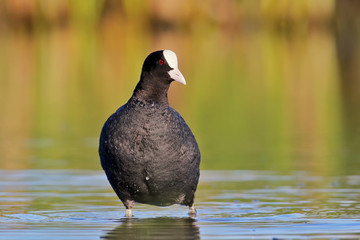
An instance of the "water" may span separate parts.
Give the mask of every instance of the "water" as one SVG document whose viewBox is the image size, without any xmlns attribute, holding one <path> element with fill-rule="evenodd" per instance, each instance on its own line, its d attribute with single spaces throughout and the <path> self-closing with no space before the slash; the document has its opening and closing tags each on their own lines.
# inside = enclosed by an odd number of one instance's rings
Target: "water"
<svg viewBox="0 0 360 240">
<path fill-rule="evenodd" d="M 10 4 L 11 0 L 5 0 L 0 9 L 0 239 L 167 239 L 312 238 L 325 239 L 360 238 L 360 197 L 360 84 L 359 5 L 354 1 L 250 1 L 214 1 L 201 5 L 193 1 L 160 1 L 151 1 L 146 5 L 136 1 L 60 1 L 48 1 L 28 0 L 26 5 Z M 111 189 L 100 168 L 97 150 L 100 130 L 107 117 L 128 100 L 139 79 L 142 63 L 147 54 L 158 49 L 171 49 L 177 53 L 180 67 L 188 85 L 172 84 L 168 93 L 170 105 L 184 117 L 197 139 L 202 155 L 202 173 L 196 200 L 198 215 L 194 220 L 187 217 L 187 208 L 179 206 L 161 208 L 139 204 L 135 206 L 133 219 L 124 219 L 124 208 Z"/>
<path fill-rule="evenodd" d="M 0 186 L 1 190 L 0 201 L 0 239 L 72 239 L 240 239 L 309 238 L 356 239 L 360 238 L 360 175 L 335 176 L 323 177 L 304 172 L 293 172 L 287 176 L 274 171 L 202 171 L 196 201 L 198 215 L 193 220 L 187 216 L 187 208 L 182 206 L 158 207 L 141 204 L 135 206 L 133 219 L 124 219 L 124 208 L 111 189 L 102 171 L 84 170 L 1 170 L 0 175 Z"/>
</svg>

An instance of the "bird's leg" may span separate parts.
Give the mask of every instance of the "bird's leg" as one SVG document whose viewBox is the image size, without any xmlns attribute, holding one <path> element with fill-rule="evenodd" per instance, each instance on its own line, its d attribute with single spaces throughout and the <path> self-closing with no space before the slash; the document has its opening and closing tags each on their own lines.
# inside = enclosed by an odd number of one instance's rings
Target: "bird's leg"
<svg viewBox="0 0 360 240">
<path fill-rule="evenodd" d="M 189 212 L 188 213 L 190 217 L 195 217 L 197 213 L 197 211 L 194 206 L 195 205 L 191 205 L 190 207 L 189 205 Z"/>
<path fill-rule="evenodd" d="M 132 218 L 133 214 L 132 216 L 132 209 L 126 209 L 125 216 L 128 218 Z"/>
<path fill-rule="evenodd" d="M 124 204 L 126 208 L 125 216 L 128 218 L 132 218 L 133 217 L 132 210 L 132 209 L 134 202 L 133 200 L 126 200 Z"/>
</svg>

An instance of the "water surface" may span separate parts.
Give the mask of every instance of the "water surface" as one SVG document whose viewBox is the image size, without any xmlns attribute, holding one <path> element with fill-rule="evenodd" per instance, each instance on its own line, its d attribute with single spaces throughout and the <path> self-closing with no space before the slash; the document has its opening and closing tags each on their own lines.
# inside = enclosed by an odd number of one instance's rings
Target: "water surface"
<svg viewBox="0 0 360 240">
<path fill-rule="evenodd" d="M 187 208 L 181 206 L 159 207 L 137 204 L 134 210 L 134 219 L 124 219 L 124 208 L 111 189 L 102 171 L 82 170 L 1 170 L 0 175 L 0 185 L 1 189 L 0 202 L 2 207 L 0 211 L 0 239 L 80 239 L 199 239 L 300 238 L 330 238 L 334 239 L 347 238 L 358 239 L 360 235 L 360 175 L 334 176 L 325 177 L 313 175 L 307 172 L 293 172 L 289 175 L 282 175 L 274 171 L 202 171 L 200 183 L 197 193 L 196 204 L 198 215 L 194 219 L 187 217 Z"/>
<path fill-rule="evenodd" d="M 250 1 L 210 1 L 206 4 L 200 4 L 195 1 L 147 1 L 145 5 L 140 1 L 51 1 L 27 0 L 25 4 L 14 4 L 12 0 L 5 0 L 0 9 L 0 239 L 154 239 L 174 239 L 325 238 L 360 238 L 359 210 L 360 176 L 360 30 L 360 5 L 354 1 Z M 129 220 L 124 218 L 124 208 L 106 181 L 98 159 L 98 140 L 102 125 L 111 114 L 128 100 L 139 79 L 142 63 L 149 52 L 161 49 L 171 49 L 178 54 L 179 67 L 186 79 L 188 85 L 172 84 L 168 93 L 170 105 L 182 115 L 196 136 L 202 155 L 200 183 L 196 198 L 198 216 L 194 219 L 187 218 L 187 208 L 179 206 L 161 208 L 138 204 L 134 210 L 135 217 Z"/>
</svg>

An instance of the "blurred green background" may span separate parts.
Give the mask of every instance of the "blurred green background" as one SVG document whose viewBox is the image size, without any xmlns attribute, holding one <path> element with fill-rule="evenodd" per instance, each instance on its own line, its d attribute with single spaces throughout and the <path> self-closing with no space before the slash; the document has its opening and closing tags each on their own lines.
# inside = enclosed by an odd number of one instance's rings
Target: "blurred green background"
<svg viewBox="0 0 360 240">
<path fill-rule="evenodd" d="M 286 1 L 264 0 L 242 1 L 228 0 L 216 1 L 106 0 L 87 1 L 79 0 L 0 0 L 0 169 L 100 169 L 97 149 L 100 130 L 107 117 L 128 100 L 139 78 L 142 64 L 149 52 L 160 49 L 171 49 L 177 53 L 181 70 L 187 81 L 186 87 L 173 82 L 169 94 L 170 105 L 180 112 L 194 132 L 202 153 L 202 169 L 244 169 L 288 171 L 301 170 L 327 175 L 360 172 L 360 161 L 360 1 L 343 0 L 339 1 L 323 0 Z"/>
</svg>

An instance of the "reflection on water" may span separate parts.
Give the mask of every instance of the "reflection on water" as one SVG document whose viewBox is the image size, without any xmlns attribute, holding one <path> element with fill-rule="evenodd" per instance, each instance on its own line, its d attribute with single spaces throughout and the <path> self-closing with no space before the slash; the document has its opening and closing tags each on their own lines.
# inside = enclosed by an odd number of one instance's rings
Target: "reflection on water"
<svg viewBox="0 0 360 240">
<path fill-rule="evenodd" d="M 284 175 L 271 171 L 202 171 L 195 204 L 199 213 L 194 220 L 187 217 L 187 208 L 183 206 L 158 207 L 135 203 L 133 219 L 123 219 L 125 209 L 112 190 L 102 171 L 66 170 L 16 170 L 14 171 L 0 171 L 0 239 L 40 239 L 47 235 L 54 239 L 204 239 L 294 238 L 295 239 L 310 237 L 340 239 L 358 239 L 360 235 L 359 221 L 360 207 L 360 175 L 332 176 L 325 177 L 306 172 L 294 172 L 290 175 Z"/>
<path fill-rule="evenodd" d="M 0 170 L 0 184 L 0 239 L 40 239 L 50 235 L 54 239 L 76 239 L 157 238 L 211 239 L 288 238 L 359 238 L 360 192 L 360 67 L 360 27 L 360 1 L 211 1 L 207 4 L 200 4 L 196 1 L 128 1 L 47 1 L 31 0 L 23 1 L 3 0 L 0 6 Z M 198 214 L 195 220 L 186 218 L 187 209 L 179 206 L 163 208 L 136 204 L 134 211 L 135 219 L 118 221 L 124 214 L 123 206 L 111 189 L 100 167 L 97 151 L 99 132 L 106 118 L 129 98 L 140 76 L 141 64 L 149 52 L 160 49 L 172 49 L 177 53 L 181 70 L 187 81 L 187 86 L 172 84 L 169 94 L 170 104 L 181 113 L 191 127 L 198 140 L 202 154 L 202 169 L 215 169 L 216 171 L 202 171 L 196 199 Z M 240 169 L 240 171 L 218 171 L 219 169 Z M 53 170 L 49 169 L 79 169 L 75 170 Z"/>
<path fill-rule="evenodd" d="M 127 239 L 131 240 L 134 239 L 184 239 L 182 240 L 200 239 L 199 227 L 196 226 L 196 220 L 189 218 L 167 218 L 161 217 L 159 218 L 137 219 L 124 219 L 120 220 L 121 224 L 120 224 L 114 229 L 108 232 L 107 232 L 105 236 L 101 237 L 103 239 L 115 240 L 116 239 L 124 239 L 125 235 Z"/>
<path fill-rule="evenodd" d="M 257 4 L 250 4 L 240 1 L 213 2 L 207 7 L 194 3 L 160 4 L 155 0 L 148 4 L 140 5 L 105 0 L 98 4 L 84 4 L 80 1 L 42 4 L 32 4 L 37 0 L 29 0 L 30 7 L 25 9 L 6 0 L 4 6 L 0 5 L 0 10 L 7 13 L 6 17 L 0 19 L 0 53 L 0 168 L 11 169 L 84 169 L 98 169 L 97 144 L 100 129 L 106 118 L 128 99 L 139 78 L 142 62 L 148 53 L 157 49 L 171 48 L 178 54 L 180 67 L 188 82 L 188 86 L 172 85 L 169 94 L 170 102 L 186 119 L 198 139 L 204 160 L 202 164 L 202 169 L 248 169 L 292 171 L 297 170 L 311 171 L 321 175 L 338 175 L 344 172 L 358 173 L 352 166 L 359 165 L 359 90 L 359 53 L 358 14 L 359 4 L 348 1 L 328 1 L 268 4 L 273 1 L 261 1 Z M 50 11 L 38 11 L 47 15 L 36 19 L 36 7 L 49 7 Z M 29 20 L 28 31 L 21 28 L 21 22 Z M 175 11 L 171 16 L 167 15 L 169 8 Z M 21 12 L 28 17 L 21 18 Z"/>
</svg>

